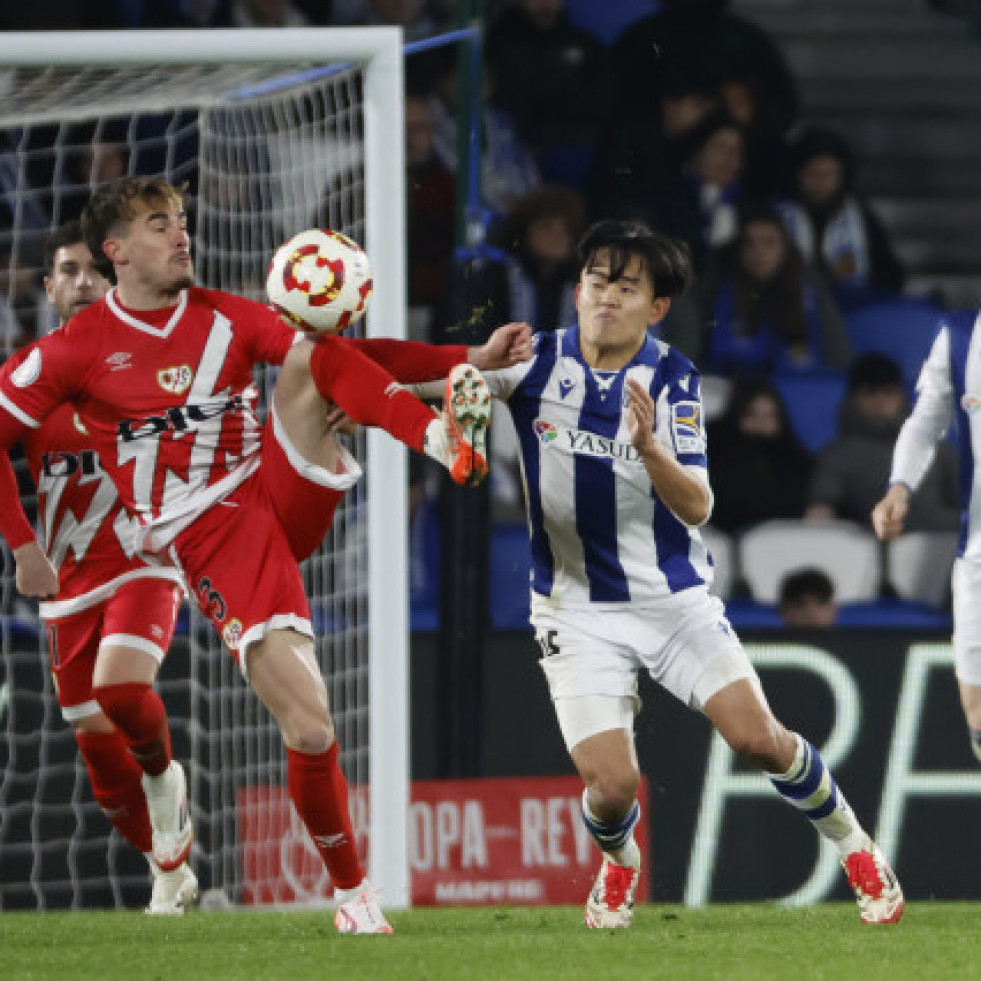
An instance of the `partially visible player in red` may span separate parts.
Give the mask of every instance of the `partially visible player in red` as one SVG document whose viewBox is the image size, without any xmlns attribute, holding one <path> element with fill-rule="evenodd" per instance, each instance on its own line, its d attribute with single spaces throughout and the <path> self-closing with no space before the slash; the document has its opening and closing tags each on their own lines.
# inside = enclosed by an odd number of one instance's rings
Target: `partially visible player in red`
<svg viewBox="0 0 981 981">
<path fill-rule="evenodd" d="M 137 549 L 171 559 L 237 660 L 241 670 L 281 727 L 286 748 L 289 794 L 331 875 L 339 905 L 334 924 L 344 933 L 391 933 L 358 859 L 326 690 L 314 652 L 309 608 L 297 563 L 322 539 L 340 497 L 360 476 L 358 464 L 334 437 L 332 404 L 357 423 L 379 427 L 444 464 L 459 483 L 474 483 L 486 474 L 485 439 L 491 399 L 478 369 L 507 367 L 531 357 L 530 329 L 515 324 L 498 329 L 485 345 L 435 347 L 410 342 L 301 337 L 264 306 L 229 294 L 195 287 L 182 193 L 160 178 L 124 178 L 98 190 L 82 214 L 86 240 L 110 261 L 117 287 L 35 348 L 0 386 L 0 447 L 7 447 L 64 403 L 73 403 L 137 527 Z M 281 365 L 265 429 L 258 425 L 252 367 L 260 362 Z M 448 409 L 439 417 L 399 385 L 448 376 Z"/>
<path fill-rule="evenodd" d="M 52 672 L 63 717 L 72 728 L 98 803 L 117 830 L 148 858 L 155 879 L 147 913 L 176 915 L 197 898 L 198 883 L 186 860 L 191 844 L 191 826 L 173 814 L 173 784 L 184 781 L 172 756 L 166 707 L 151 686 L 169 646 L 182 594 L 179 575 L 171 565 L 133 555 L 131 521 L 73 409 L 66 404 L 50 414 L 42 426 L 28 431 L 23 445 L 37 490 L 45 551 L 41 549 L 29 524 L 7 536 L 15 558 L 17 583 L 22 592 L 50 595 L 39 607 L 47 628 Z M 110 284 L 95 267 L 78 222 L 70 222 L 53 233 L 46 244 L 44 286 L 61 324 L 103 296 Z M 154 860 L 148 802 L 160 809 L 156 823 L 173 831 L 160 865 Z M 10 359 L 0 371 L 7 380 L 33 354 L 31 345 Z"/>
</svg>

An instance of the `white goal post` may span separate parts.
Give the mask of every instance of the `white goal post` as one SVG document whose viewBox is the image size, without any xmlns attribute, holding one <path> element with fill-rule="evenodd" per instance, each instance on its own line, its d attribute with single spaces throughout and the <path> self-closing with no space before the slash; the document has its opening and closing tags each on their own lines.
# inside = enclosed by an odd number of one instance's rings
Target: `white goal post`
<svg viewBox="0 0 981 981">
<path fill-rule="evenodd" d="M 0 162 L 0 187 L 13 215 L 11 229 L 0 228 L 1 261 L 14 265 L 27 234 L 20 225 L 36 196 L 24 177 L 33 150 L 24 134 L 50 125 L 68 147 L 70 126 L 89 120 L 98 139 L 105 118 L 125 118 L 129 171 L 141 173 L 138 114 L 175 113 L 162 140 L 185 124 L 193 128 L 198 157 L 188 165 L 200 180 L 197 225 L 198 279 L 204 285 L 256 296 L 256 276 L 277 240 L 314 223 L 312 216 L 362 240 L 372 260 L 375 283 L 366 329 L 369 336 L 406 336 L 402 31 L 397 28 L 307 28 L 267 30 L 0 33 Z M 367 787 L 369 874 L 388 908 L 410 904 L 407 826 L 409 799 L 407 476 L 404 448 L 385 434 L 373 431 L 358 440 L 357 452 L 366 470 L 359 496 L 338 517 L 337 555 L 310 559 L 306 573 L 329 637 L 318 649 L 335 703 L 337 728 L 354 803 Z M 242 842 L 226 840 L 237 831 L 235 817 L 210 815 L 224 768 L 233 767 L 243 780 L 266 780 L 277 751 L 266 723 L 258 723 L 254 743 L 213 729 L 252 721 L 261 711 L 229 695 L 228 706 L 209 707 L 203 724 L 197 709 L 212 705 L 216 658 L 232 662 L 192 616 L 189 692 L 164 666 L 161 689 L 188 706 L 185 741 L 190 758 L 192 806 L 215 823 L 191 857 L 209 868 L 202 882 L 241 899 Z M 25 735 L 15 730 L 19 692 L 12 668 L 0 688 L 0 726 L 4 771 L 0 791 L 0 827 L 25 804 L 12 788 Z M 91 831 L 90 816 L 80 810 L 77 780 L 63 806 L 78 809 L 70 835 Z M 63 727 L 46 677 L 45 706 L 31 710 L 46 726 Z M 177 183 L 183 174 L 173 143 L 159 149 Z M 8 654 L 11 587 L 9 576 L 2 584 L 6 605 L 2 644 Z M 34 855 L 31 887 L 41 909 L 58 903 L 45 900 Z M 40 209 L 58 224 L 59 192 L 56 187 Z M 332 682 L 333 658 L 350 659 L 353 673 Z M 36 853 L 45 848 L 36 811 L 28 819 Z M 265 112 L 274 113 L 277 140 L 261 136 Z M 240 788 L 228 783 L 220 807 L 234 807 Z M 261 144 L 262 178 L 238 172 L 251 166 Z M 351 136 L 332 142 L 342 126 L 329 118 L 336 110 Z M 349 158 L 344 167 L 328 159 L 334 145 Z M 335 170 L 329 190 L 315 167 Z M 310 132 L 308 122 L 327 116 L 326 129 Z M 343 607 L 332 606 L 331 593 L 344 588 Z M 61 157 L 51 157 L 52 172 L 61 176 Z M 261 202 L 262 214 L 249 213 L 250 200 Z M 353 569 L 354 587 L 338 568 Z M 74 884 L 72 905 L 84 905 Z M 234 684 L 224 666 L 221 684 Z M 65 845 L 71 868 L 73 843 Z"/>
</svg>

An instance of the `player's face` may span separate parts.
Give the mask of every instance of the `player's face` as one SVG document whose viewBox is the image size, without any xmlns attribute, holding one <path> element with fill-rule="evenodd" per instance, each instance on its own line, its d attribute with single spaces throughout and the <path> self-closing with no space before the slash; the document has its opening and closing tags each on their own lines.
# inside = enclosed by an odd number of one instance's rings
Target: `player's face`
<svg viewBox="0 0 981 981">
<path fill-rule="evenodd" d="M 601 250 L 590 265 L 582 271 L 576 292 L 583 355 L 593 367 L 616 371 L 630 361 L 644 342 L 648 326 L 657 323 L 667 312 L 669 300 L 654 297 L 653 286 L 640 257 L 633 256 L 621 276 L 611 280 L 611 263 L 609 254 Z"/>
<path fill-rule="evenodd" d="M 54 254 L 52 274 L 44 278 L 44 286 L 48 299 L 57 312 L 60 321 L 63 325 L 70 317 L 102 297 L 109 287 L 109 283 L 95 268 L 92 255 L 87 245 L 82 242 L 59 247 Z"/>
<path fill-rule="evenodd" d="M 180 202 L 157 201 L 144 204 L 120 235 L 108 239 L 105 248 L 115 267 L 124 303 L 129 302 L 136 304 L 151 300 L 166 301 L 194 283 L 194 270 L 191 256 L 186 214 Z"/>
</svg>

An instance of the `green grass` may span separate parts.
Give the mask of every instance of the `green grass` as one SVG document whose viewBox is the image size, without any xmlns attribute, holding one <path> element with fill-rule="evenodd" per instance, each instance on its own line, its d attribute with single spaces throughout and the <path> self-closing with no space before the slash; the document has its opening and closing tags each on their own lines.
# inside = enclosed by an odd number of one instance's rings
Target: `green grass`
<svg viewBox="0 0 981 981">
<path fill-rule="evenodd" d="M 981 944 L 977 940 L 981 903 L 911 903 L 900 926 L 875 928 L 861 925 L 853 905 L 831 904 L 798 910 L 765 904 L 717 906 L 694 910 L 673 906 L 640 906 L 631 929 L 619 933 L 586 931 L 578 907 L 528 908 L 424 909 L 390 913 L 396 936 L 339 936 L 326 913 L 199 912 L 179 918 L 150 918 L 137 913 L 5 913 L 0 916 L 0 976 L 6 979 L 34 978 L 165 979 L 331 979 L 335 981 L 445 979 L 506 979 L 510 981 L 564 979 L 752 979 L 895 981 L 981 977 Z"/>
</svg>

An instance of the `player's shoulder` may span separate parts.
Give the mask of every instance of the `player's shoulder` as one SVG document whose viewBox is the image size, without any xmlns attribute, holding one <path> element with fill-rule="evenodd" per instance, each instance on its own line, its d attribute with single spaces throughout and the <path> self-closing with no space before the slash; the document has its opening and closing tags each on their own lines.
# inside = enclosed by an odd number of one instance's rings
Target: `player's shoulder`
<svg viewBox="0 0 981 981">
<path fill-rule="evenodd" d="M 197 306 L 206 306 L 218 310 L 233 319 L 244 316 L 253 315 L 270 315 L 271 311 L 262 303 L 245 297 L 221 290 L 195 286 L 188 290 L 188 303 Z"/>
<path fill-rule="evenodd" d="M 981 311 L 976 308 L 947 312 L 939 317 L 938 323 L 940 328 L 945 328 L 953 334 L 970 334 L 981 322 Z"/>
</svg>

